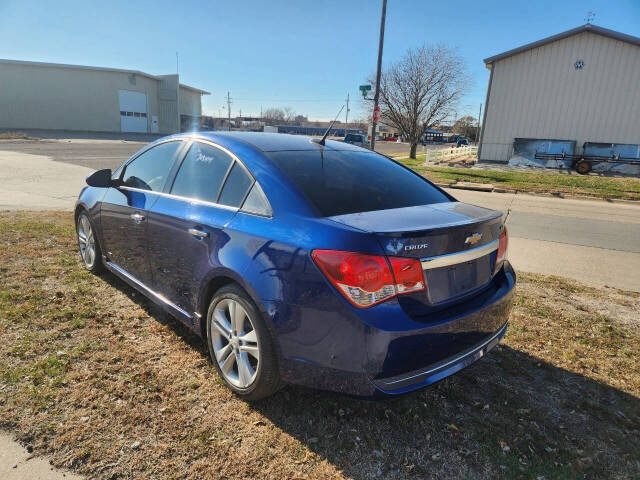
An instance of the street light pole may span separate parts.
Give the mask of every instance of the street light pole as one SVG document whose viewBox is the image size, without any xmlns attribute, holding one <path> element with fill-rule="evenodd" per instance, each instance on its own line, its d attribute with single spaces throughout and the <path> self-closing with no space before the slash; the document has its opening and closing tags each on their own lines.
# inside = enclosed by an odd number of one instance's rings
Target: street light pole
<svg viewBox="0 0 640 480">
<path fill-rule="evenodd" d="M 381 68 L 383 51 L 386 10 L 387 0 L 382 0 L 382 8 L 380 28 L 378 57 L 377 62 L 376 85 L 374 97 L 374 112 L 372 126 L 371 151 L 375 150 L 375 145 L 376 129 L 378 121 L 376 117 L 378 113 L 379 96 L 380 86 Z"/>
</svg>

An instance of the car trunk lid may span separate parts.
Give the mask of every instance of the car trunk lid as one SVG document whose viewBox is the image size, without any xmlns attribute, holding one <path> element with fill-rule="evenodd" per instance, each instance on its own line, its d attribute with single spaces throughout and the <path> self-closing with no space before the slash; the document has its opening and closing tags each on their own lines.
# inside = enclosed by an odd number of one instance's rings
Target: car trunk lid
<svg viewBox="0 0 640 480">
<path fill-rule="evenodd" d="M 400 302 L 414 314 L 419 315 L 467 298 L 487 285 L 493 276 L 499 236 L 503 228 L 501 212 L 459 202 L 448 202 L 435 204 L 358 213 L 329 217 L 334 221 L 374 234 L 387 255 L 416 258 L 420 259 L 427 287 L 426 291 L 400 296 Z"/>
</svg>

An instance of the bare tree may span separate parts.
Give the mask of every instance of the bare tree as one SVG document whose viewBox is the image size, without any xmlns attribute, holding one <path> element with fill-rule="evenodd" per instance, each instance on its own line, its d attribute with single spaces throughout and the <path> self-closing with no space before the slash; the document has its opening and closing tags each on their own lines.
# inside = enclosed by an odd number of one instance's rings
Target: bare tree
<svg viewBox="0 0 640 480">
<path fill-rule="evenodd" d="M 286 124 L 294 124 L 295 122 L 296 113 L 295 112 L 290 106 L 286 106 L 283 110 L 284 114 L 284 119 Z"/>
<path fill-rule="evenodd" d="M 442 45 L 434 46 L 425 45 L 416 49 L 409 49 L 402 59 L 392 65 L 382 73 L 380 88 L 380 105 L 383 122 L 393 124 L 410 144 L 410 157 L 415 159 L 417 146 L 425 130 L 439 123 L 449 115 L 470 84 L 470 78 L 467 74 L 464 61 L 455 50 Z"/>
<path fill-rule="evenodd" d="M 476 137 L 477 132 L 476 119 L 472 116 L 467 115 L 462 117 L 457 120 L 453 126 L 453 133 L 459 133 L 466 137 L 477 141 Z"/>
<path fill-rule="evenodd" d="M 263 118 L 266 124 L 273 125 L 279 123 L 283 123 L 285 118 L 285 114 L 283 110 L 279 108 L 267 108 L 263 113 Z"/>
</svg>

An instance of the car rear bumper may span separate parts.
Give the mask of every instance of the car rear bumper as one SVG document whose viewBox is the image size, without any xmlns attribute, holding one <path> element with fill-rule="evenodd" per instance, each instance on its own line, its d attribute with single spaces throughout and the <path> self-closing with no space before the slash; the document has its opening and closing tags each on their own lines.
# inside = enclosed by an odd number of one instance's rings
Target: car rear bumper
<svg viewBox="0 0 640 480">
<path fill-rule="evenodd" d="M 282 377 L 287 382 L 364 397 L 372 398 L 397 395 L 428 386 L 462 369 L 480 359 L 496 346 L 506 332 L 516 278 L 513 269 L 506 261 L 503 269 L 497 274 L 490 289 L 468 301 L 424 318 L 417 319 L 407 316 L 398 302 L 387 302 L 371 309 L 338 313 L 334 310 L 321 312 L 298 306 L 287 306 L 288 325 L 295 324 L 297 328 L 278 335 L 283 343 L 281 370 Z M 305 337 L 304 346 L 298 342 L 294 352 L 289 341 L 293 338 Z M 300 334 L 305 328 L 316 335 L 312 342 L 310 334 Z"/>
<path fill-rule="evenodd" d="M 478 360 L 496 346 L 505 334 L 507 329 L 507 323 L 501 329 L 478 344 L 435 364 L 413 371 L 391 377 L 375 379 L 372 382 L 376 389 L 383 394 L 394 395 L 400 394 L 430 385 L 448 376 L 453 374 L 466 367 Z"/>
</svg>

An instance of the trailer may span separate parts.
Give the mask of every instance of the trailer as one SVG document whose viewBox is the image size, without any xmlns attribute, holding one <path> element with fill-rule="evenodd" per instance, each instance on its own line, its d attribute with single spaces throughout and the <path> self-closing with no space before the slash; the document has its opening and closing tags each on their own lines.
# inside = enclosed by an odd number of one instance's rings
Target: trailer
<svg viewBox="0 0 640 480">
<path fill-rule="evenodd" d="M 621 165 L 633 165 L 640 166 L 640 145 L 632 144 L 598 143 L 594 142 L 585 142 L 583 146 L 583 154 L 571 154 L 564 151 L 561 153 L 544 153 L 536 151 L 534 155 L 534 159 L 545 160 L 553 160 L 563 162 L 570 162 L 572 168 L 581 174 L 586 174 L 590 172 L 595 164 L 605 163 Z"/>
</svg>

